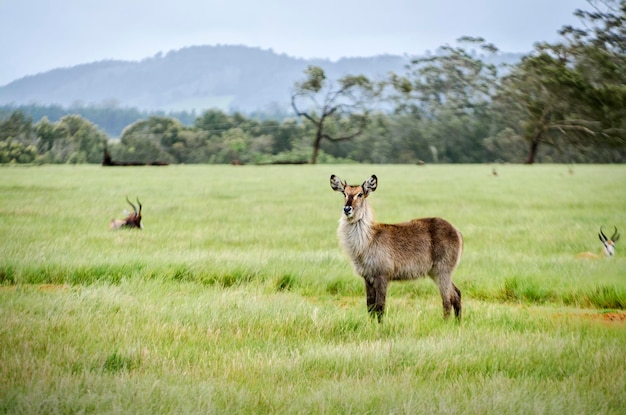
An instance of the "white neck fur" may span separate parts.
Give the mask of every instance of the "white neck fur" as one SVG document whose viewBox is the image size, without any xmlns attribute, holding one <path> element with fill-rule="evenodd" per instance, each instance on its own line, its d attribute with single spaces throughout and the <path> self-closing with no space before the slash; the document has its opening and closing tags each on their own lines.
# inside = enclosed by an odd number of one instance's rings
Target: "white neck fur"
<svg viewBox="0 0 626 415">
<path fill-rule="evenodd" d="M 343 214 L 339 221 L 338 234 L 340 242 L 343 247 L 353 258 L 361 256 L 370 245 L 373 235 L 373 228 L 374 222 L 373 212 L 365 201 L 359 208 L 359 216 L 349 219 Z"/>
</svg>

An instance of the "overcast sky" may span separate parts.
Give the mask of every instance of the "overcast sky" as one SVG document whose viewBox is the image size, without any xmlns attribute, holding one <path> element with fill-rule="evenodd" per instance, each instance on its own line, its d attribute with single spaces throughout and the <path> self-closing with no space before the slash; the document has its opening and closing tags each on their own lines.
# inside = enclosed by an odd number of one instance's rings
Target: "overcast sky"
<svg viewBox="0 0 626 415">
<path fill-rule="evenodd" d="M 567 24 L 582 25 L 573 15 L 575 9 L 592 9 L 585 0 L 271 0 L 105 0 L 0 0 L 0 86 L 19 78 L 56 68 L 108 59 L 137 60 L 189 46 L 200 45 L 244 45 L 263 48 L 296 57 L 337 59 L 341 57 L 370 56 L 381 54 L 417 55 L 445 44 L 452 44 L 461 36 L 481 36 L 505 52 L 530 52 L 537 41 L 554 41 L 558 39 L 557 30 Z"/>
</svg>

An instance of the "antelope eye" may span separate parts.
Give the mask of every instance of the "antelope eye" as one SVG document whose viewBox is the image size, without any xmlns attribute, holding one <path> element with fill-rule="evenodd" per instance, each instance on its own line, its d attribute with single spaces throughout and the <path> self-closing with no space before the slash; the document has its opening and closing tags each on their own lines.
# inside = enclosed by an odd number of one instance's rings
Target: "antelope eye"
<svg viewBox="0 0 626 415">
<path fill-rule="evenodd" d="M 363 196 L 363 193 L 359 192 L 357 195 L 358 198 L 359 196 L 359 198 Z"/>
</svg>

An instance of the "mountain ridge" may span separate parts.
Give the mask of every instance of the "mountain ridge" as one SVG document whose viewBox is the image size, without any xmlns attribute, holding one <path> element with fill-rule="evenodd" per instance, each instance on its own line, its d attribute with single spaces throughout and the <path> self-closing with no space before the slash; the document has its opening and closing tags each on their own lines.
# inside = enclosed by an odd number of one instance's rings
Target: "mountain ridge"
<svg viewBox="0 0 626 415">
<path fill-rule="evenodd" d="M 42 73 L 26 76 L 0 87 L 0 105 L 28 105 L 32 104 L 72 106 L 81 105 L 109 105 L 155 111 L 184 111 L 217 108 L 227 111 L 240 111 L 244 112 L 262 110 L 270 106 L 287 109 L 294 84 L 304 78 L 304 71 L 308 65 L 322 66 L 329 79 L 336 79 L 347 74 L 362 74 L 373 80 L 382 80 L 390 71 L 401 73 L 413 57 L 393 55 L 378 55 L 370 57 L 347 57 L 336 60 L 296 58 L 259 48 L 240 45 L 202 45 L 188 47 L 154 55 L 138 61 L 104 60 L 62 68 L 56 68 Z M 503 60 L 508 61 L 521 58 L 520 54 L 503 54 Z"/>
</svg>

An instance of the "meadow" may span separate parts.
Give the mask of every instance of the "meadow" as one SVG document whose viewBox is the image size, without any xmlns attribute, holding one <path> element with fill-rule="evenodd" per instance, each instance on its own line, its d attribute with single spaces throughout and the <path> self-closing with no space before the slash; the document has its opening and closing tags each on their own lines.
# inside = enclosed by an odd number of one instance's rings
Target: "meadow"
<svg viewBox="0 0 626 415">
<path fill-rule="evenodd" d="M 619 414 L 626 408 L 626 246 L 620 240 L 614 258 L 582 259 L 576 255 L 587 250 L 600 254 L 599 227 L 611 236 L 614 224 L 626 235 L 626 165 L 501 165 L 495 178 L 489 165 L 345 165 L 303 166 L 183 166 L 107 168 L 96 166 L 1 167 L 0 179 L 0 413 L 22 414 L 93 413 L 386 413 L 505 413 L 510 414 L 583 413 Z M 457 226 L 464 235 L 465 253 L 453 279 L 463 293 L 463 321 L 443 321 L 439 292 L 430 280 L 391 284 L 384 324 L 378 325 L 367 316 L 363 283 L 337 245 L 336 230 L 343 198 L 331 190 L 328 177 L 333 173 L 355 185 L 375 173 L 380 186 L 369 198 L 379 221 L 395 222 L 417 217 L 442 216 Z M 122 218 L 126 195 L 143 203 L 144 230 L 109 231 L 111 218 Z"/>
</svg>

